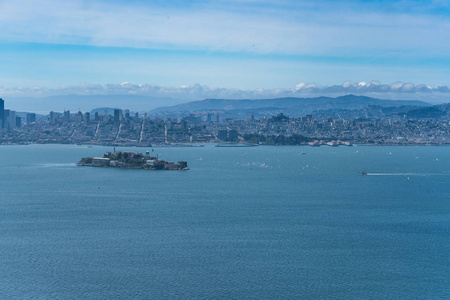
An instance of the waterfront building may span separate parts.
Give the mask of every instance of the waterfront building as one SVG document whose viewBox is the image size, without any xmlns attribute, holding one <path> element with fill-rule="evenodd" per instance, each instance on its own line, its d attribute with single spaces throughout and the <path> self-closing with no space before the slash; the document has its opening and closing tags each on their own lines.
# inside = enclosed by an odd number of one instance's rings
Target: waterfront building
<svg viewBox="0 0 450 300">
<path fill-rule="evenodd" d="M 228 131 L 228 140 L 232 142 L 236 142 L 238 139 L 238 131 L 234 129 Z"/>
<path fill-rule="evenodd" d="M 222 129 L 218 130 L 218 139 L 222 141 L 227 141 L 228 137 L 227 130 L 225 129 Z"/>
</svg>

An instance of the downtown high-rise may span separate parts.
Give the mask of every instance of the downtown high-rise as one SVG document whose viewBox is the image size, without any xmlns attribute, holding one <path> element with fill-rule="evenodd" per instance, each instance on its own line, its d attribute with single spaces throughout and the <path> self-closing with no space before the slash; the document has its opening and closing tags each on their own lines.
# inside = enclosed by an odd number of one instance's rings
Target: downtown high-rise
<svg viewBox="0 0 450 300">
<path fill-rule="evenodd" d="M 4 128 L 4 101 L 1 97 L 0 100 L 0 128 Z"/>
</svg>

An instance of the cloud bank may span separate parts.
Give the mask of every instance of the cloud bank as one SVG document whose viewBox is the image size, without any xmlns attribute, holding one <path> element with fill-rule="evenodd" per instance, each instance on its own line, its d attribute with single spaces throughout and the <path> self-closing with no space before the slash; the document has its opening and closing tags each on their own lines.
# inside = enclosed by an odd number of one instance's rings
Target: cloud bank
<svg viewBox="0 0 450 300">
<path fill-rule="evenodd" d="M 448 86 L 437 86 L 433 87 L 428 85 L 422 84 L 416 85 L 412 83 L 396 82 L 389 84 L 383 84 L 379 81 L 361 82 L 353 83 L 349 81 L 345 81 L 342 85 L 323 86 L 319 86 L 313 83 L 311 84 L 300 83 L 295 87 L 296 92 L 303 93 L 330 94 L 382 94 L 391 95 L 395 94 L 400 95 L 406 95 L 423 94 L 428 95 L 434 93 L 450 93 Z"/>
<path fill-rule="evenodd" d="M 338 85 L 323 86 L 313 83 L 301 83 L 291 88 L 247 90 L 211 87 L 199 84 L 173 87 L 162 86 L 151 84 L 135 84 L 126 82 L 119 84 L 93 84 L 87 83 L 75 86 L 63 86 L 53 89 L 39 87 L 29 88 L 5 88 L 0 86 L 0 97 L 4 99 L 6 107 L 18 111 L 25 111 L 46 114 L 50 111 L 78 110 L 87 111 L 101 107 L 116 107 L 138 111 L 147 111 L 159 107 L 169 106 L 198 100 L 211 99 L 261 99 L 291 97 L 318 97 L 322 96 L 335 97 L 350 94 L 374 97 L 382 99 L 401 100 L 421 100 L 432 104 L 445 103 L 450 103 L 450 88 L 446 86 L 427 86 L 429 85 L 398 82 L 384 84 L 377 81 L 361 82 L 354 82 L 347 81 Z"/>
<path fill-rule="evenodd" d="M 87 83 L 72 86 L 64 85 L 54 89 L 39 87 L 27 88 L 23 87 L 7 88 L 0 86 L 0 94 L 5 98 L 30 97 L 39 98 L 51 96 L 77 95 L 86 96 L 118 96 L 133 95 L 154 98 L 168 98 L 177 99 L 182 102 L 186 101 L 201 100 L 209 98 L 242 99 L 258 99 L 280 97 L 300 97 L 337 96 L 349 94 L 373 96 L 388 99 L 418 99 L 423 100 L 428 99 L 435 102 L 446 102 L 450 95 L 450 88 L 446 86 L 433 86 L 401 82 L 396 82 L 389 84 L 385 84 L 378 81 L 360 82 L 346 81 L 338 85 L 323 86 L 313 83 L 301 83 L 292 88 L 264 89 L 247 90 L 212 87 L 198 84 L 185 86 L 169 87 L 150 84 L 137 84 L 126 82 L 118 84 L 97 84 Z"/>
</svg>

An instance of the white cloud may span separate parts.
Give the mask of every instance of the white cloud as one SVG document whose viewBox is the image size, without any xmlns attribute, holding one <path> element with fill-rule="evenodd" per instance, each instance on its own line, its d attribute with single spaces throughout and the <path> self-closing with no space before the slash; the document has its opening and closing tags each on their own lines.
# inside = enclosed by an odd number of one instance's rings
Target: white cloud
<svg viewBox="0 0 450 300">
<path fill-rule="evenodd" d="M 304 55 L 322 55 L 352 57 L 371 57 L 374 52 L 387 56 L 418 56 L 427 57 L 447 55 L 450 50 L 450 20 L 444 17 L 421 13 L 409 14 L 396 11 L 388 13 L 379 9 L 371 11 L 369 5 L 341 5 L 328 1 L 315 3 L 306 1 L 285 1 L 279 5 L 270 1 L 268 7 L 259 4 L 266 1 L 239 1 L 219 2 L 207 1 L 186 7 L 166 6 L 156 4 L 152 2 L 140 2 L 133 5 L 107 1 L 89 1 L 27 0 L 19 1 L 5 0 L 0 2 L 0 39 L 30 42 L 81 44 L 85 45 L 169 49 L 272 53 Z"/>
<path fill-rule="evenodd" d="M 391 91 L 400 91 L 403 86 L 403 83 L 401 82 L 396 82 L 394 83 L 393 83 L 390 85 L 391 89 Z"/>
<path fill-rule="evenodd" d="M 300 90 L 304 88 L 306 84 L 305 83 L 301 83 L 295 86 L 297 87 L 294 89 L 299 90 Z"/>
<path fill-rule="evenodd" d="M 169 87 L 150 84 L 142 84 L 124 83 L 103 85 L 86 83 L 74 86 L 65 85 L 54 89 L 39 87 L 28 88 L 22 87 L 10 88 L 0 87 L 0 94 L 9 108 L 21 111 L 33 111 L 46 114 L 49 110 L 60 111 L 68 109 L 73 110 L 88 110 L 103 106 L 127 108 L 138 111 L 150 110 L 157 107 L 174 105 L 191 101 L 215 98 L 224 99 L 260 99 L 290 97 L 317 97 L 324 96 L 335 97 L 350 94 L 369 96 L 382 99 L 409 100 L 420 100 L 432 103 L 450 103 L 450 88 L 446 86 L 431 87 L 423 84 L 417 85 L 410 83 L 396 82 L 392 84 L 383 84 L 377 81 L 371 81 L 362 86 L 359 82 L 352 83 L 346 80 L 343 84 L 328 86 L 322 86 L 312 83 L 301 83 L 292 88 L 278 89 L 263 89 L 245 90 L 225 88 L 215 88 L 199 84 Z M 75 98 L 71 95 L 87 96 Z M 110 97 L 89 97 L 89 96 L 112 96 Z M 141 97 L 128 97 L 130 96 L 143 96 Z"/>
<path fill-rule="evenodd" d="M 336 96 L 348 94 L 369 95 L 374 95 L 383 98 L 394 98 L 403 97 L 408 100 L 415 97 L 428 96 L 433 93 L 436 97 L 440 95 L 446 98 L 450 95 L 450 88 L 446 86 L 439 86 L 433 87 L 422 84 L 416 85 L 412 83 L 395 82 L 391 84 L 383 84 L 378 81 L 360 82 L 351 83 L 350 81 L 346 81 L 339 85 L 323 86 L 313 83 L 300 83 L 293 88 L 277 89 L 266 89 L 260 88 L 252 90 L 246 90 L 227 88 L 212 87 L 198 84 L 177 86 L 173 87 L 150 84 L 137 84 L 126 82 L 118 84 L 107 84 L 103 85 L 99 84 L 85 83 L 73 86 L 67 85 L 62 85 L 58 88 L 51 89 L 43 87 L 36 87 L 28 88 L 24 87 L 6 88 L 0 86 L 0 92 L 3 97 L 39 97 L 69 95 L 137 95 L 158 98 L 168 97 L 185 101 L 206 99 L 207 98 L 227 98 L 231 99 L 254 98 L 267 98 L 297 96 L 301 97 L 318 96 Z"/>
</svg>

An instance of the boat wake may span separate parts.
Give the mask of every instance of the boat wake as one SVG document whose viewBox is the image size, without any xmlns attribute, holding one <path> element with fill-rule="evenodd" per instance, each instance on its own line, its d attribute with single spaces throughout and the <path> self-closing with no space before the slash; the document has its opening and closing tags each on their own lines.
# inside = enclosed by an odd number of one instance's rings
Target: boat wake
<svg viewBox="0 0 450 300">
<path fill-rule="evenodd" d="M 438 173 L 368 173 L 364 175 L 371 176 L 431 176 L 442 175 L 444 174 Z"/>
<path fill-rule="evenodd" d="M 40 168 L 55 168 L 72 167 L 76 167 L 76 164 L 74 163 L 60 163 L 62 164 L 54 163 L 49 163 L 47 164 L 40 164 L 34 165 L 35 167 Z"/>
</svg>

